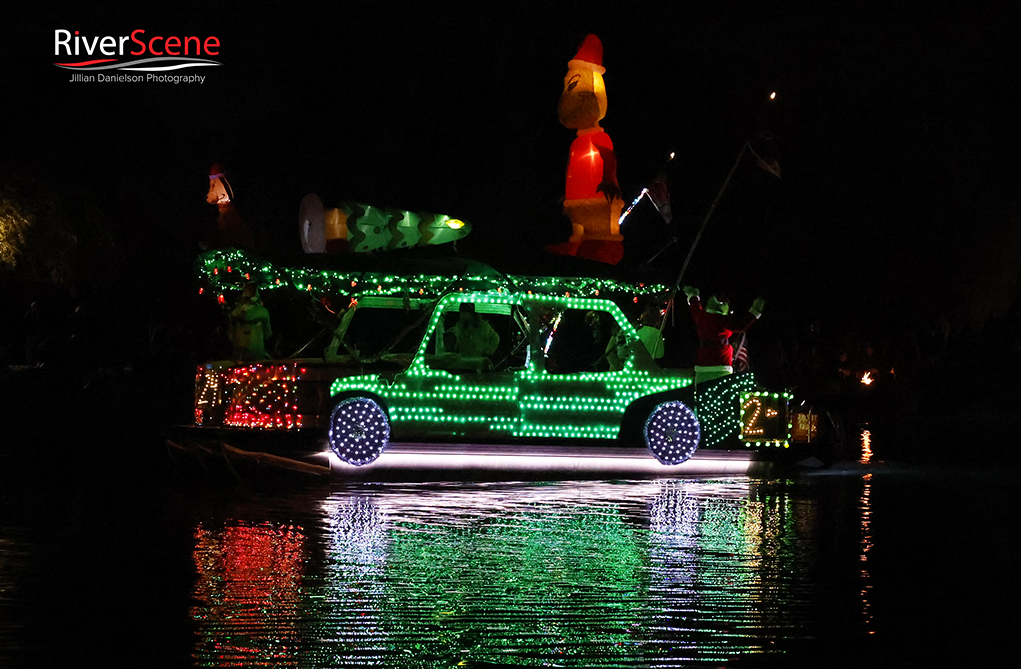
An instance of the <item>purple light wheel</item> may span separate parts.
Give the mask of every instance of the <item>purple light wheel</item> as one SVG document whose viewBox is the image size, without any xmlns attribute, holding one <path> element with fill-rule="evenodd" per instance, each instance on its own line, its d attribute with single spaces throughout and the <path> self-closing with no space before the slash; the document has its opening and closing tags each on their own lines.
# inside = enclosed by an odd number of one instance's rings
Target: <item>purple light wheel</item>
<svg viewBox="0 0 1021 669">
<path fill-rule="evenodd" d="M 358 466 L 370 463 L 379 457 L 389 442 L 390 434 L 390 424 L 385 411 L 376 401 L 363 397 L 351 397 L 338 403 L 330 417 L 329 440 L 331 448 L 340 459 L 350 464 Z"/>
<path fill-rule="evenodd" d="M 698 419 L 690 408 L 680 401 L 670 401 L 658 405 L 650 414 L 645 424 L 644 433 L 646 443 L 653 455 L 664 465 L 674 465 L 682 463 L 691 457 L 698 448 L 701 434 Z"/>
</svg>

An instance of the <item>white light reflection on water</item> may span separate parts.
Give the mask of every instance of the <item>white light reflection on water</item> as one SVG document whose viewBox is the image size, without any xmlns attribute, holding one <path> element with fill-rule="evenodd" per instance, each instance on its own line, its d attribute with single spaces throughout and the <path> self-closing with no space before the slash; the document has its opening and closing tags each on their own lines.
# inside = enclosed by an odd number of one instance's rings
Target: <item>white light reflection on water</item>
<svg viewBox="0 0 1021 669">
<path fill-rule="evenodd" d="M 771 652 L 776 641 L 805 633 L 805 596 L 792 574 L 803 569 L 813 514 L 795 512 L 782 482 L 762 487 L 743 480 L 715 481 L 686 480 L 609 483 L 415 485 L 374 485 L 338 490 L 321 502 L 321 525 L 302 536 L 296 528 L 228 524 L 219 532 L 203 527 L 196 536 L 199 604 L 193 613 L 201 631 L 195 659 L 203 666 L 260 665 L 423 667 L 486 666 L 668 667 L 718 663 L 741 654 Z M 261 570 L 238 570 L 228 557 L 241 552 Z M 232 535 L 259 535 L 241 551 L 230 547 Z M 261 618 L 249 615 L 257 605 Z"/>
</svg>

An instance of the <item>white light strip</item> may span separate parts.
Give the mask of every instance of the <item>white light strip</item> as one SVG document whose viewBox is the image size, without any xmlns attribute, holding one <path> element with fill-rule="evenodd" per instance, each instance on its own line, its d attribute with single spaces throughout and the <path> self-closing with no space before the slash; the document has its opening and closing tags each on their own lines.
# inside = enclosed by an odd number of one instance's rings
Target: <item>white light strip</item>
<svg viewBox="0 0 1021 669">
<path fill-rule="evenodd" d="M 618 225 L 622 224 L 633 208 L 638 204 L 642 197 L 648 195 L 648 188 L 644 188 L 627 209 L 620 216 L 618 220 Z M 651 201 L 651 195 L 650 198 Z"/>
<path fill-rule="evenodd" d="M 723 475 L 747 475 L 758 462 L 748 453 L 740 453 L 743 457 L 714 457 L 712 453 L 697 454 L 683 463 L 676 465 L 663 465 L 650 455 L 629 457 L 613 456 L 573 455 L 495 454 L 459 452 L 423 453 L 397 451 L 384 453 L 372 463 L 356 467 L 344 462 L 331 452 L 323 454 L 329 458 L 332 477 L 339 479 L 352 478 L 362 479 L 393 472 L 419 472 L 425 478 L 438 473 L 477 472 L 512 474 L 545 474 L 556 477 L 587 476 L 624 477 Z"/>
</svg>

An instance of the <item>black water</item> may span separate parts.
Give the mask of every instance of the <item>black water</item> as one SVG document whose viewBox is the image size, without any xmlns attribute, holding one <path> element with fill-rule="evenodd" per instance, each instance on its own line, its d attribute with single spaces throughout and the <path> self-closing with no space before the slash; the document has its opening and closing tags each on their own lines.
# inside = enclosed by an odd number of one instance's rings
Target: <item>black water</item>
<svg viewBox="0 0 1021 669">
<path fill-rule="evenodd" d="M 0 469 L 0 666 L 209 666 L 393 667 L 966 666 L 1011 660 L 1018 619 L 1017 505 L 1021 491 L 1014 470 L 982 467 L 980 460 L 937 468 L 857 461 L 779 481 L 734 479 L 429 485 L 363 485 L 331 489 L 295 482 L 273 487 L 184 479 L 157 464 L 147 480 L 94 466 L 61 464 L 63 443 L 22 444 L 48 456 L 25 460 L 4 449 Z"/>
</svg>

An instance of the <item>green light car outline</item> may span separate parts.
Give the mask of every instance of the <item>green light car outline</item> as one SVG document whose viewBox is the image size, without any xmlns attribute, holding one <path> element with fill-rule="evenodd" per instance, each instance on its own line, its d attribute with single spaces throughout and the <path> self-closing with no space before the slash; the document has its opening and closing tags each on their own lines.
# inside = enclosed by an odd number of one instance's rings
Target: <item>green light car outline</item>
<svg viewBox="0 0 1021 669">
<path fill-rule="evenodd" d="M 664 402 L 679 400 L 694 408 L 695 402 L 692 370 L 661 368 L 649 354 L 619 306 L 610 299 L 557 296 L 492 291 L 455 293 L 439 299 L 409 368 L 396 374 L 364 374 L 336 378 L 329 391 L 335 404 L 357 397 L 378 405 L 389 424 L 388 439 L 396 442 L 461 440 L 466 442 L 499 443 L 533 440 L 600 439 L 631 447 L 643 444 L 645 420 Z M 608 315 L 624 335 L 629 353 L 621 370 L 552 373 L 546 369 L 539 314 L 548 309 L 597 311 Z M 462 303 L 472 303 L 480 313 L 516 312 L 527 323 L 524 364 L 513 368 L 488 370 L 488 360 L 465 360 L 441 350 L 444 315 L 458 312 Z M 715 446 L 740 433 L 738 397 L 757 389 L 752 374 L 737 374 L 700 386 L 700 422 L 708 424 L 697 446 Z M 347 425 L 335 415 L 330 420 L 331 446 L 334 433 L 365 432 L 365 426 Z M 377 445 L 380 454 L 385 443 Z"/>
</svg>

